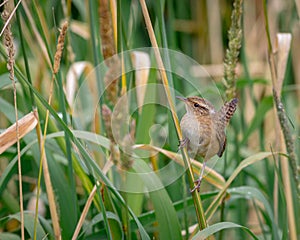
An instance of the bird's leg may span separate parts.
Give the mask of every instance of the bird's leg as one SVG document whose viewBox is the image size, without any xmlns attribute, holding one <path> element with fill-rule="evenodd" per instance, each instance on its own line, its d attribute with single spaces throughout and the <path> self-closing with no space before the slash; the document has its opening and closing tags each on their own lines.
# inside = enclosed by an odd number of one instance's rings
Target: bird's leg
<svg viewBox="0 0 300 240">
<path fill-rule="evenodd" d="M 196 183 L 195 187 L 192 189 L 191 188 L 191 193 L 192 193 L 197 189 L 198 192 L 200 192 L 200 186 L 202 181 L 205 168 L 206 164 L 206 161 L 204 161 L 202 167 L 201 173 L 199 177 L 194 183 Z"/>
<path fill-rule="evenodd" d="M 178 149 L 178 151 L 184 147 L 188 144 L 189 140 L 188 138 L 183 138 L 185 139 L 179 140 Z"/>
</svg>

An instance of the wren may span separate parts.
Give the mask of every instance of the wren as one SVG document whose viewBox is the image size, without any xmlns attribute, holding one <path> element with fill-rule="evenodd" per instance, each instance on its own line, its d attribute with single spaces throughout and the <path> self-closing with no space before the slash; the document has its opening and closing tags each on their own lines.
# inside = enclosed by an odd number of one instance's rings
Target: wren
<svg viewBox="0 0 300 240">
<path fill-rule="evenodd" d="M 176 97 L 185 103 L 186 113 L 182 118 L 180 123 L 183 139 L 180 141 L 179 148 L 187 147 L 188 155 L 193 158 L 199 156 L 203 158 L 203 165 L 199 179 L 195 181 L 196 185 L 191 191 L 192 192 L 197 189 L 199 191 L 205 168 L 206 162 L 216 154 L 221 158 L 226 146 L 226 140 L 225 129 L 237 108 L 238 99 L 235 98 L 224 104 L 219 111 L 216 111 L 214 106 L 206 99 L 195 96 L 191 97 Z"/>
</svg>

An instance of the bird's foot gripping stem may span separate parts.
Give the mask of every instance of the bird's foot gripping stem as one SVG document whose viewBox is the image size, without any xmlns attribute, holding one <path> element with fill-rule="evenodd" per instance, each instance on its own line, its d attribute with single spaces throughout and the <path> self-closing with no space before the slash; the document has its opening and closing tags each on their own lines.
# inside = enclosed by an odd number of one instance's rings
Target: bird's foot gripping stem
<svg viewBox="0 0 300 240">
<path fill-rule="evenodd" d="M 189 141 L 189 139 L 187 138 L 183 138 L 185 139 L 179 140 L 178 149 L 178 151 L 182 149 L 183 147 L 187 146 L 187 145 Z"/>
<path fill-rule="evenodd" d="M 195 187 L 189 191 L 192 193 L 197 189 L 198 192 L 200 192 L 200 186 L 203 178 L 204 172 L 206 165 L 206 161 L 204 161 L 202 167 L 201 173 L 199 177 L 195 182 L 194 180 L 195 186 Z"/>
<path fill-rule="evenodd" d="M 195 187 L 189 191 L 192 193 L 196 190 L 199 192 L 200 192 L 200 188 L 202 180 L 202 176 L 201 178 L 199 177 L 195 182 L 194 180 L 195 186 Z"/>
</svg>

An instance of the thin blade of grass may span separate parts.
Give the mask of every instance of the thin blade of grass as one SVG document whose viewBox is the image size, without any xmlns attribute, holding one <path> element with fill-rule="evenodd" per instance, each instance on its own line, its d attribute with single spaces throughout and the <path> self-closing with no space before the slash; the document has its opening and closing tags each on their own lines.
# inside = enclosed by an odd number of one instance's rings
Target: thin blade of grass
<svg viewBox="0 0 300 240">
<path fill-rule="evenodd" d="M 127 208 L 130 214 L 133 218 L 138 226 L 140 235 L 141 234 L 141 239 L 150 239 L 147 233 L 142 225 L 139 221 L 135 214 L 132 211 L 126 204 L 126 203 L 123 198 L 120 194 L 114 187 L 112 183 L 109 180 L 103 173 L 99 167 L 95 162 L 90 156 L 86 150 L 65 123 L 59 116 L 57 113 L 47 102 L 40 94 L 27 80 L 22 74 L 18 68 L 16 67 L 15 69 L 18 74 L 20 78 L 19 80 L 23 82 L 30 88 L 31 88 L 37 98 L 49 111 L 54 118 L 66 132 L 69 136 L 71 140 L 76 146 L 82 155 L 87 165 L 93 168 L 92 172 L 102 179 L 102 180 L 109 188 L 116 197 L 125 208 Z M 1 47 L 0 49 L 1 53 L 3 53 L 3 49 Z"/>
<path fill-rule="evenodd" d="M 133 165 L 133 169 L 140 173 L 146 173 L 139 175 L 142 179 L 145 185 L 150 192 L 150 197 L 153 203 L 155 211 L 156 219 L 158 223 L 159 235 L 159 239 L 181 239 L 180 228 L 179 222 L 177 217 L 176 212 L 168 195 L 162 183 L 156 175 L 144 161 L 136 160 Z M 161 186 L 158 191 L 153 191 L 149 190 L 159 187 L 157 186 Z"/>
<path fill-rule="evenodd" d="M 24 223 L 25 229 L 26 229 L 28 234 L 29 234 L 32 240 L 34 237 L 34 216 L 31 214 L 33 213 L 25 212 L 24 213 Z M 44 239 L 47 235 L 40 223 L 38 223 L 37 232 L 36 230 L 37 238 L 38 239 Z M 15 219 L 19 221 L 20 221 L 20 215 L 18 212 L 17 214 L 11 215 L 8 217 L 11 219 Z"/>
<path fill-rule="evenodd" d="M 206 213 L 205 213 L 208 220 L 212 218 L 213 215 L 217 209 L 221 202 L 228 188 L 233 181 L 240 172 L 246 167 L 255 163 L 256 162 L 268 157 L 272 155 L 272 153 L 270 152 L 261 152 L 259 153 L 258 153 L 249 157 L 242 161 L 234 171 L 226 182 L 224 187 L 223 188 L 219 193 L 214 200 L 210 205 L 206 211 Z"/>
<path fill-rule="evenodd" d="M 147 28 L 149 35 L 150 40 L 153 48 L 157 63 L 160 70 L 161 75 L 164 88 L 168 101 L 172 115 L 177 134 L 180 140 L 182 139 L 182 134 L 179 123 L 178 117 L 176 113 L 173 99 L 168 80 L 164 65 L 159 51 L 157 41 L 154 32 L 145 0 L 140 0 L 140 3 L 144 17 Z M 196 213 L 200 229 L 204 229 L 207 225 L 200 196 L 194 191 L 192 194 L 194 200 Z M 194 186 L 194 178 L 191 165 L 188 154 L 186 149 L 184 148 L 182 153 L 184 161 L 186 166 L 189 182 L 191 190 Z"/>
<path fill-rule="evenodd" d="M 241 196 L 247 199 L 252 199 L 260 201 L 263 204 L 269 218 L 272 223 L 272 239 L 280 240 L 279 234 L 279 230 L 274 220 L 274 215 L 271 207 L 270 204 L 266 198 L 259 189 L 252 187 L 246 186 L 242 186 L 240 187 L 228 189 L 228 192 L 229 194 Z"/>
<path fill-rule="evenodd" d="M 257 238 L 253 232 L 248 228 L 232 222 L 221 222 L 213 225 L 209 226 L 205 229 L 196 234 L 193 238 L 193 239 L 202 240 L 206 239 L 210 236 L 222 230 L 227 229 L 235 228 L 239 228 L 246 232 L 254 239 L 258 240 L 260 238 Z"/>
</svg>

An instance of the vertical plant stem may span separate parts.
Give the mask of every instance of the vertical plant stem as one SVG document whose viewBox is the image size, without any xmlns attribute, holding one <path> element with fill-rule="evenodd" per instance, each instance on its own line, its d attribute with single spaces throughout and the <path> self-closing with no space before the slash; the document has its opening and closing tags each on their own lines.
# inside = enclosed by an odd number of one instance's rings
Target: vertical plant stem
<svg viewBox="0 0 300 240">
<path fill-rule="evenodd" d="M 13 81 L 14 97 L 14 104 L 16 120 L 16 125 L 17 141 L 17 145 L 18 163 L 18 170 L 19 186 L 20 204 L 20 209 L 21 227 L 21 235 L 22 239 L 25 239 L 24 232 L 24 214 L 23 199 L 22 180 L 22 171 L 20 153 L 20 145 L 19 132 L 18 117 L 17 100 L 17 96 L 16 85 L 14 80 L 11 81 Z"/>
<path fill-rule="evenodd" d="M 289 127 L 288 119 L 285 112 L 284 107 L 280 99 L 280 94 L 279 89 L 281 89 L 281 86 L 279 86 L 278 76 L 275 59 L 271 39 L 268 19 L 267 4 L 266 0 L 264 0 L 263 3 L 265 23 L 265 26 L 268 44 L 269 62 L 270 69 L 271 73 L 273 92 L 274 104 L 275 102 L 277 117 L 281 127 L 281 132 L 279 133 L 281 141 L 282 150 L 288 154 L 290 163 L 292 168 L 295 182 L 298 193 L 298 200 L 300 196 L 300 188 L 297 170 L 296 162 L 296 158 L 294 150 L 294 145 L 291 133 Z M 287 206 L 287 210 L 289 229 L 289 235 L 290 239 L 295 240 L 297 239 L 297 233 L 294 212 L 293 200 L 291 186 L 291 181 L 289 172 L 288 161 L 282 161 L 282 170 L 283 180 L 286 198 Z"/>
<path fill-rule="evenodd" d="M 55 239 L 61 239 L 61 233 L 60 229 L 58 213 L 57 212 L 56 201 L 55 196 L 50 177 L 47 160 L 45 152 L 45 137 L 43 137 L 42 133 L 40 128 L 38 126 L 37 130 L 38 138 L 42 139 L 38 141 L 40 142 L 41 159 L 40 164 L 40 169 L 38 182 L 37 195 L 37 203 L 38 201 L 40 185 L 41 178 L 40 180 L 41 172 L 42 168 L 43 169 L 44 177 L 49 205 L 50 213 L 52 221 L 52 223 L 54 231 Z M 36 205 L 35 226 L 34 239 L 36 240 L 36 229 L 38 210 L 38 203 Z M 49 117 L 49 112 L 47 109 L 47 114 Z M 46 129 L 44 132 L 45 133 Z"/>
<path fill-rule="evenodd" d="M 25 43 L 22 32 L 22 28 L 20 18 L 20 11 L 17 11 L 16 14 L 16 18 L 18 27 L 19 35 L 21 46 L 24 62 L 26 73 L 27 78 L 30 83 L 32 84 L 31 74 L 30 73 L 28 60 L 27 55 L 25 48 Z M 32 109 L 36 108 L 36 105 L 34 95 L 31 89 L 28 90 L 30 91 L 31 103 Z M 16 4 L 16 0 L 15 0 L 15 4 Z"/>
<path fill-rule="evenodd" d="M 89 20 L 91 36 L 92 47 L 93 53 L 93 57 L 96 75 L 97 83 L 97 88 L 99 96 L 100 97 L 104 91 L 104 84 L 99 69 L 99 65 L 101 60 L 99 42 L 100 44 L 99 31 L 97 15 L 95 13 L 97 6 L 96 1 L 88 1 L 89 7 Z M 100 133 L 104 131 L 103 123 L 102 118 L 99 118 L 100 122 Z M 103 102 L 103 98 L 102 97 L 99 99 L 100 109 L 99 113 L 100 112 L 102 107 Z"/>
<path fill-rule="evenodd" d="M 68 162 L 68 178 L 71 189 L 73 189 L 72 194 L 72 203 L 70 203 L 70 210 L 75 212 L 75 215 L 77 215 L 77 209 L 76 205 L 77 200 L 76 195 L 76 189 L 74 176 L 74 172 L 72 160 L 71 143 L 69 136 L 68 136 L 65 131 L 65 137 L 64 135 L 66 146 L 66 155 Z M 55 66 L 56 68 L 57 57 L 55 53 L 55 55 L 53 70 L 53 74 L 56 74 L 57 84 L 58 82 L 59 96 L 58 95 L 60 111 L 62 112 L 63 121 L 68 125 L 68 118 L 65 100 L 65 96 L 63 86 L 61 73 L 59 70 L 59 65 L 56 72 Z M 60 34 L 58 41 L 61 41 L 60 40 L 61 35 Z M 63 31 L 65 25 L 64 23 L 62 30 Z M 57 48 L 58 48 L 58 47 L 60 43 L 58 42 Z M 64 39 L 63 41 L 62 45 L 63 43 L 64 45 Z M 56 49 L 59 51 L 61 50 Z M 74 223 L 75 224 L 76 220 Z"/>
<path fill-rule="evenodd" d="M 39 173 L 37 193 L 37 197 L 34 228 L 35 229 L 34 234 L 34 239 L 36 239 L 36 232 L 38 212 L 38 200 L 40 192 L 40 186 L 42 168 L 44 171 L 45 183 L 49 185 L 47 187 L 47 191 L 49 202 L 50 210 L 56 239 L 57 238 L 61 238 L 61 234 L 59 224 L 59 220 L 56 207 L 55 200 L 55 196 L 53 191 L 50 177 L 48 178 L 50 175 L 48 171 L 48 166 L 45 151 L 45 144 L 48 125 L 49 115 L 49 110 L 47 109 L 46 113 L 44 131 L 42 138 L 42 133 L 40 128 L 38 128 L 38 138 L 41 139 L 40 143 L 41 157 Z M 57 49 L 55 54 L 53 66 L 53 71 L 50 88 L 50 92 L 48 102 L 49 106 L 51 104 L 53 93 L 53 87 L 55 78 L 55 74 L 59 73 L 60 64 L 66 33 L 68 26 L 68 22 L 64 22 L 61 33 L 58 39 Z M 73 189 L 75 189 L 75 184 L 73 180 L 73 171 L 70 146 L 70 140 L 66 137 L 66 145 L 67 153 L 69 161 L 69 172 L 70 184 Z M 66 114 L 64 114 L 64 120 L 66 123 Z M 53 201 L 50 205 L 50 199 Z M 64 98 L 59 100 L 64 101 Z M 77 211 L 74 208 L 73 211 Z M 68 135 L 66 133 L 65 137 Z M 76 201 L 76 198 L 73 200 Z M 64 110 L 64 104 L 63 108 Z"/>
<path fill-rule="evenodd" d="M 224 72 L 223 83 L 225 87 L 226 99 L 230 99 L 236 96 L 236 78 L 237 80 L 236 72 L 236 68 L 239 57 L 243 34 L 242 31 L 242 18 L 243 0 L 234 0 L 233 5 L 233 9 L 231 15 L 231 23 L 230 28 L 228 31 L 228 45 L 224 61 Z M 238 211 L 237 216 L 238 214 L 238 221 L 243 225 L 246 221 L 245 211 Z M 242 174 L 239 178 L 239 182 L 242 186 L 245 182 L 245 178 Z M 240 156 L 239 151 L 239 144 L 236 144 L 236 156 Z M 245 202 L 240 200 L 241 208 L 245 208 Z M 244 238 L 244 233 L 240 231 L 240 238 Z M 244 116 L 242 112 L 241 119 L 244 120 Z M 244 121 L 242 121 L 243 125 Z"/>
<path fill-rule="evenodd" d="M 22 183 L 22 170 L 20 150 L 20 141 L 19 124 L 18 119 L 17 96 L 17 91 L 14 76 L 15 53 L 12 33 L 11 30 L 11 25 L 9 22 L 15 10 L 14 11 L 10 13 L 7 9 L 7 5 L 5 5 L 5 9 L 2 13 L 2 19 L 6 22 L 5 25 L 3 32 L 4 36 L 4 42 L 7 49 L 8 54 L 7 63 L 7 67 L 10 73 L 9 77 L 12 82 L 13 88 L 14 108 L 15 112 L 16 124 L 17 149 L 18 163 L 18 171 L 19 189 L 20 212 L 21 232 L 21 236 L 22 240 L 25 240 L 24 219 L 23 194 Z"/>
<path fill-rule="evenodd" d="M 161 76 L 165 91 L 168 101 L 172 115 L 173 120 L 176 128 L 177 134 L 180 140 L 182 139 L 182 133 L 180 127 L 178 118 L 175 109 L 174 102 L 173 102 L 166 73 L 163 62 L 161 57 L 151 21 L 145 1 L 146 0 L 140 0 L 140 2 L 145 21 L 150 40 L 154 51 L 155 56 Z M 200 230 L 201 230 L 207 227 L 207 225 L 200 197 L 197 191 L 193 191 L 192 195 L 194 202 L 197 217 Z M 182 154 L 188 176 L 190 188 L 192 189 L 194 186 L 194 177 L 189 157 L 185 148 L 183 148 Z"/>
<path fill-rule="evenodd" d="M 51 216 L 52 219 L 55 236 L 56 238 L 61 236 L 59 224 L 59 220 L 57 212 L 57 210 L 55 202 L 55 197 L 52 186 L 50 177 L 49 179 L 48 176 L 49 176 L 47 160 L 45 152 L 45 144 L 48 125 L 49 115 L 49 111 L 47 108 L 46 113 L 44 130 L 43 135 L 39 123 L 37 129 L 37 133 L 40 149 L 41 155 L 39 171 L 38 179 L 38 183 L 36 197 L 37 199 L 35 212 L 34 233 L 34 240 L 36 240 L 37 227 L 38 217 L 38 201 L 40 193 L 40 186 L 42 174 L 42 170 L 44 170 L 44 175 L 47 193 L 48 197 Z M 54 75 L 52 77 L 50 88 L 50 92 L 48 102 L 49 106 L 51 103 L 53 93 Z"/>
<path fill-rule="evenodd" d="M 34 221 L 34 237 L 32 238 L 36 239 L 38 220 L 38 205 L 39 201 L 38 201 L 40 193 L 40 185 L 42 174 L 43 166 L 43 162 L 46 161 L 46 157 L 44 147 L 45 144 L 46 130 L 48 128 L 49 110 L 46 111 L 45 125 L 44 138 L 42 137 L 42 133 L 41 129 L 40 122 L 38 122 L 36 129 L 37 136 L 40 148 L 41 155 L 39 171 L 38 178 L 36 198 L 37 199 L 36 204 L 35 214 Z M 30 73 L 29 66 L 25 49 L 25 44 L 21 28 L 21 23 L 20 19 L 19 12 L 17 12 L 17 19 L 19 31 L 20 38 L 24 60 L 26 72 L 27 77 L 30 84 L 32 83 Z M 60 236 L 60 228 L 58 224 L 58 220 L 55 220 L 56 223 L 53 226 L 55 233 L 56 236 Z M 31 100 L 32 108 L 36 108 L 36 104 L 34 96 L 32 89 L 29 89 L 30 91 Z M 54 79 L 52 79 L 50 89 L 50 94 L 48 102 L 50 105 L 52 96 L 53 86 Z M 54 213 L 55 214 L 54 218 L 52 216 L 52 219 L 58 219 L 58 215 Z M 56 210 L 56 205 L 55 208 Z"/>
</svg>

